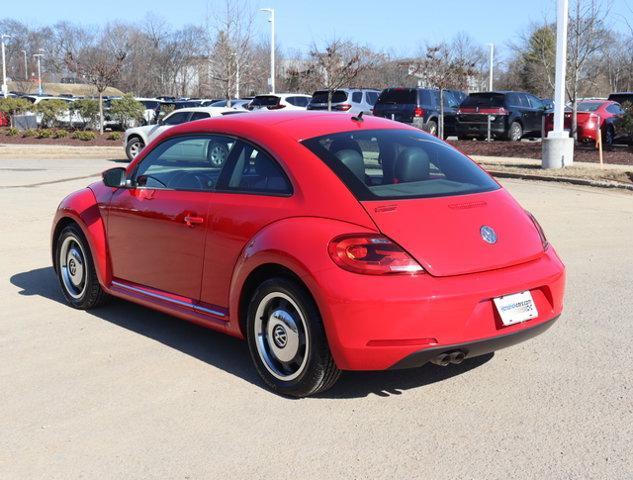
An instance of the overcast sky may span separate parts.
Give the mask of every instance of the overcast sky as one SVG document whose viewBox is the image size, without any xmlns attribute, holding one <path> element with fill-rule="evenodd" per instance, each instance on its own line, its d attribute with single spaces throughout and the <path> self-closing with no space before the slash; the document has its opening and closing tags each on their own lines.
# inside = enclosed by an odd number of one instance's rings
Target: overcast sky
<svg viewBox="0 0 633 480">
<path fill-rule="evenodd" d="M 460 0 L 454 1 L 396 0 L 247 0 L 255 11 L 261 7 L 273 7 L 276 11 L 277 42 L 285 50 L 307 51 L 314 42 L 322 42 L 335 37 L 342 37 L 386 51 L 402 55 L 413 54 L 424 44 L 443 39 L 450 39 L 456 32 L 466 32 L 480 44 L 495 43 L 501 53 L 509 42 L 526 30 L 530 22 L 538 22 L 545 18 L 554 19 L 556 0 Z M 9 17 L 39 25 L 65 20 L 87 24 L 98 24 L 113 20 L 140 21 L 150 12 L 163 17 L 174 26 L 203 22 L 207 10 L 221 7 L 225 0 L 109 0 L 105 1 L 77 0 L 65 0 L 58 2 L 47 0 L 32 0 L 27 2 L 2 2 L 0 17 Z M 611 20 L 613 27 L 621 31 L 627 31 L 625 16 L 633 26 L 633 0 L 613 0 Z M 257 34 L 262 36 L 269 34 L 266 14 L 258 13 L 256 19 Z"/>
</svg>

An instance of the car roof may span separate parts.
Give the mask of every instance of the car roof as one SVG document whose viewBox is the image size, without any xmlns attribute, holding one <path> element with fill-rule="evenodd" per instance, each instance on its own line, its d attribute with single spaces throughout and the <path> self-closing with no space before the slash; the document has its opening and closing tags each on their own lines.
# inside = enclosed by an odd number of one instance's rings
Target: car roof
<svg viewBox="0 0 633 480">
<path fill-rule="evenodd" d="M 307 97 L 311 97 L 311 95 L 304 94 L 298 93 L 268 93 L 266 94 L 260 94 L 255 96 L 254 98 L 263 97 L 267 97 L 274 96 L 284 98 L 284 97 L 293 96 Z"/>
<path fill-rule="evenodd" d="M 294 110 L 292 111 L 277 111 L 255 112 L 238 115 L 229 115 L 213 119 L 206 119 L 177 126 L 170 129 L 165 133 L 171 136 L 195 131 L 214 130 L 224 125 L 241 129 L 245 131 L 263 129 L 271 130 L 280 135 L 285 135 L 297 141 L 329 134 L 358 130 L 381 129 L 402 129 L 419 130 L 413 127 L 397 122 L 374 116 L 364 116 L 360 122 L 353 120 L 353 114 L 338 112 L 310 111 Z"/>
</svg>

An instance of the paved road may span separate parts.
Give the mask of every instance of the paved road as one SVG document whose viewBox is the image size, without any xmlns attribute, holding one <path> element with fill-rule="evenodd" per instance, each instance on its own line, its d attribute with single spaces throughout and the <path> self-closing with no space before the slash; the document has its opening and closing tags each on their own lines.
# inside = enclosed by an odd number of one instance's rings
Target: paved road
<svg viewBox="0 0 633 480">
<path fill-rule="evenodd" d="M 50 219 L 60 198 L 88 182 L 87 178 L 65 182 L 63 178 L 87 176 L 115 164 L 104 160 L 0 160 L 0 408 L 0 479 L 142 478 L 173 479 L 256 478 L 628 479 L 633 477 L 633 307 L 633 195 L 560 185 L 506 181 L 506 185 L 540 220 L 568 266 L 568 304 L 561 320 L 546 334 L 530 342 L 454 368 L 430 366 L 410 371 L 345 374 L 336 387 L 319 398 L 288 401 L 263 389 L 242 342 L 118 300 L 92 313 L 75 311 L 64 305 L 50 266 L 48 243 Z"/>
</svg>

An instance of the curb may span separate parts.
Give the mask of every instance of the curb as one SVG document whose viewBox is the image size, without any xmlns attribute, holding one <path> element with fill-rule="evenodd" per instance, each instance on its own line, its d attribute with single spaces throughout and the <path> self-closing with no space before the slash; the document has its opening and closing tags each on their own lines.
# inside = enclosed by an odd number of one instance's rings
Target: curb
<svg viewBox="0 0 633 480">
<path fill-rule="evenodd" d="M 564 177 L 541 175 L 518 173 L 486 169 L 484 164 L 483 166 L 486 171 L 495 177 L 504 178 L 510 178 L 528 180 L 536 180 L 553 182 L 566 183 L 577 185 L 605 188 L 623 189 L 624 190 L 633 191 L 633 184 L 627 184 L 605 180 L 596 180 L 582 179 L 570 177 Z"/>
</svg>

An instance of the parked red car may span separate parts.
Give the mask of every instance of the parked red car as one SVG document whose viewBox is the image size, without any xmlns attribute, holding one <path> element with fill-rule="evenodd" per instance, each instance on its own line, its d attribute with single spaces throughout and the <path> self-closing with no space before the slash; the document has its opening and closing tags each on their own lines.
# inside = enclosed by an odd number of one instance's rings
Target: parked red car
<svg viewBox="0 0 633 480">
<path fill-rule="evenodd" d="M 247 340 L 256 369 L 269 387 L 284 395 L 307 396 L 332 387 L 341 370 L 375 370 L 421 366 L 430 361 L 440 365 L 454 364 L 525 340 L 547 330 L 562 311 L 565 268 L 534 218 L 479 166 L 444 142 L 417 129 L 385 119 L 324 112 L 268 112 L 197 121 L 171 128 L 150 143 L 128 167 L 105 171 L 102 180 L 68 196 L 60 203 L 52 227 L 52 260 L 67 302 L 78 309 L 95 307 L 111 294 Z M 219 145 L 229 153 L 222 166 L 214 165 L 208 158 Z"/>
<path fill-rule="evenodd" d="M 606 100 L 584 100 L 578 102 L 577 126 L 578 140 L 585 143 L 595 143 L 598 137 L 597 134 L 599 128 L 602 136 L 603 144 L 607 146 L 613 145 L 617 135 L 617 122 L 624 112 L 619 104 L 615 102 Z M 572 119 L 572 112 L 571 108 L 567 108 L 564 117 L 564 128 L 571 129 Z M 553 131 L 553 113 L 548 113 L 545 118 L 545 132 Z"/>
</svg>

